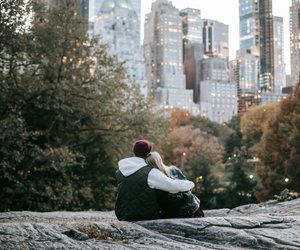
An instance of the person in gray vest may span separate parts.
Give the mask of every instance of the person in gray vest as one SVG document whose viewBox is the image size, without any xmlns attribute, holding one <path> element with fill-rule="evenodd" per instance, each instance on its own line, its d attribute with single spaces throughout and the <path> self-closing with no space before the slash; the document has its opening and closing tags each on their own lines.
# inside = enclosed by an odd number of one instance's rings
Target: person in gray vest
<svg viewBox="0 0 300 250">
<path fill-rule="evenodd" d="M 188 180 L 173 179 L 167 176 L 158 169 L 149 166 L 145 163 L 145 159 L 152 149 L 152 144 L 147 140 L 139 140 L 134 143 L 133 148 L 133 152 L 134 156 L 120 160 L 118 164 L 119 168 L 116 173 L 118 188 L 118 192 L 115 207 L 115 212 L 118 219 L 128 221 L 149 220 L 160 219 L 160 210 L 157 198 L 156 189 L 172 193 L 185 192 L 190 190 L 194 187 L 194 183 Z"/>
</svg>

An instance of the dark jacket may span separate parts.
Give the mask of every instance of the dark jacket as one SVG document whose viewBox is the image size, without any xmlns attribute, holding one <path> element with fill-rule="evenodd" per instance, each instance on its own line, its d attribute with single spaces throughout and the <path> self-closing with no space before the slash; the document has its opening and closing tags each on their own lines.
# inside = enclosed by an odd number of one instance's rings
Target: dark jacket
<svg viewBox="0 0 300 250">
<path fill-rule="evenodd" d="M 156 190 L 149 187 L 147 181 L 148 175 L 152 168 L 146 165 L 134 173 L 126 177 L 118 170 L 116 174 L 118 186 L 118 192 L 117 199 L 115 207 L 115 211 L 116 215 L 119 220 L 133 221 L 144 220 L 151 220 L 160 218 L 158 202 L 157 201 Z"/>
<path fill-rule="evenodd" d="M 174 194 L 159 190 L 157 190 L 157 194 L 159 206 L 161 211 L 161 218 L 189 218 L 193 217 L 194 213 L 200 208 L 200 201 L 191 191 L 187 192 L 182 192 Z M 171 167 L 170 170 L 171 175 L 175 178 L 182 179 L 187 179 L 179 169 L 175 167 Z"/>
</svg>

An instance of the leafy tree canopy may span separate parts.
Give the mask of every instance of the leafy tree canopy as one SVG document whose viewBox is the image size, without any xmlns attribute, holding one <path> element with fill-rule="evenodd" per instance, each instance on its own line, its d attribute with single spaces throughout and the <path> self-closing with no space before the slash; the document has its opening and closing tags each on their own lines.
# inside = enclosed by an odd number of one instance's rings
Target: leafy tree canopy
<svg viewBox="0 0 300 250">
<path fill-rule="evenodd" d="M 262 137 L 262 144 L 257 153 L 262 162 L 262 163 L 259 167 L 258 172 L 261 177 L 264 188 L 260 194 L 260 199 L 267 199 L 273 197 L 273 195 L 278 194 L 286 188 L 298 192 L 300 191 L 300 135 L 300 84 L 298 84 L 294 93 L 280 103 L 278 112 L 274 112 L 269 119 Z"/>
<path fill-rule="evenodd" d="M 192 168 L 191 170 L 192 162 L 200 155 L 205 155 L 211 164 L 215 164 L 221 160 L 223 152 L 223 146 L 219 143 L 217 138 L 202 131 L 198 128 L 189 125 L 175 128 L 171 131 L 168 135 L 160 144 L 161 151 L 163 152 L 164 158 L 167 163 L 179 166 L 187 175 L 192 176 Z"/>
<path fill-rule="evenodd" d="M 76 1 L 63 0 L 58 7 L 47 8 L 38 1 L 0 1 L 1 6 L 0 27 L 1 32 L 0 47 L 1 86 L 0 97 L 0 188 L 1 210 L 51 210 L 66 209 L 70 210 L 87 209 L 105 209 L 113 207 L 115 196 L 115 185 L 114 174 L 119 158 L 131 155 L 131 146 L 134 141 L 141 138 L 148 138 L 156 143 L 165 133 L 166 124 L 165 120 L 151 111 L 151 103 L 147 102 L 136 87 L 132 88 L 127 84 L 126 73 L 122 62 L 118 62 L 116 57 L 108 54 L 106 46 L 95 39 L 88 39 L 85 22 L 79 17 Z M 30 9 L 31 25 L 25 22 L 29 13 Z"/>
<path fill-rule="evenodd" d="M 241 132 L 243 136 L 243 139 L 248 146 L 249 147 L 258 146 L 256 145 L 260 143 L 263 132 L 266 125 L 271 116 L 278 110 L 278 103 L 270 103 L 262 105 L 261 105 L 250 108 L 247 112 L 242 115 L 241 120 Z"/>
</svg>

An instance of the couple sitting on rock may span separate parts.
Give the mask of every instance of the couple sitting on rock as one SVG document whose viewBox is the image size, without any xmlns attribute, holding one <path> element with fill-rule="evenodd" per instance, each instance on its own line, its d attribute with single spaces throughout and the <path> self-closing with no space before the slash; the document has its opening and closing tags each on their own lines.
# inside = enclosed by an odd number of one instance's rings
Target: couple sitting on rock
<svg viewBox="0 0 300 250">
<path fill-rule="evenodd" d="M 126 158 L 119 161 L 119 169 L 117 172 L 118 193 L 115 208 L 116 217 L 120 220 L 132 221 L 145 220 L 151 220 L 165 218 L 182 218 L 205 217 L 200 207 L 200 202 L 198 198 L 189 191 L 194 187 L 194 183 L 186 179 L 180 170 L 175 167 L 167 167 L 163 162 L 158 152 L 151 152 L 152 148 L 152 144 L 146 140 L 140 140 L 134 143 L 133 149 L 134 157 Z"/>
</svg>

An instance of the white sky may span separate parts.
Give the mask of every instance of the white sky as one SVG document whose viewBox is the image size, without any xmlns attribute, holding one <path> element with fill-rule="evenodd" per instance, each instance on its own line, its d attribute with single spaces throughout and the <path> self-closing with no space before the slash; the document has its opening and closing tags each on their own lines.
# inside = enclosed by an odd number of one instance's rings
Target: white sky
<svg viewBox="0 0 300 250">
<path fill-rule="evenodd" d="M 239 47 L 239 8 L 238 10 L 239 0 L 171 0 L 174 6 L 180 10 L 188 7 L 192 8 L 201 9 L 201 18 L 211 19 L 219 21 L 229 25 L 229 53 L 230 59 L 233 59 Z M 273 0 L 273 15 L 283 17 L 284 27 L 285 52 L 286 73 L 290 74 L 290 52 L 289 45 L 290 47 L 289 34 L 289 8 L 291 5 L 292 0 Z M 143 24 L 145 15 L 151 11 L 151 4 L 155 0 L 141 0 L 141 4 L 142 34 L 143 32 Z"/>
</svg>

